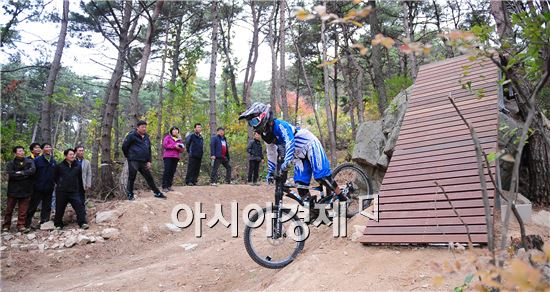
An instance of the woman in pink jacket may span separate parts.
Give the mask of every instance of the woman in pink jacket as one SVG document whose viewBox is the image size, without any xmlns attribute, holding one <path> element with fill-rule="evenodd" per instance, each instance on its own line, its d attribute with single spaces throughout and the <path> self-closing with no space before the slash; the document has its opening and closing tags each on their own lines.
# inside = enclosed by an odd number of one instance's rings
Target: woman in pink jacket
<svg viewBox="0 0 550 292">
<path fill-rule="evenodd" d="M 180 137 L 179 132 L 179 128 L 173 126 L 163 140 L 163 147 L 164 151 L 163 153 L 164 169 L 162 185 L 163 192 L 173 191 L 172 186 L 173 180 L 176 170 L 179 159 L 181 153 L 185 151 L 185 147 Z"/>
</svg>

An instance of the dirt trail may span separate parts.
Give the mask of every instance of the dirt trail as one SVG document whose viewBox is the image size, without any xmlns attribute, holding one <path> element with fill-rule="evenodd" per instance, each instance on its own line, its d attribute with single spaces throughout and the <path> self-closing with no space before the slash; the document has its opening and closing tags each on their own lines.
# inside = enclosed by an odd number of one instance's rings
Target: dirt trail
<svg viewBox="0 0 550 292">
<path fill-rule="evenodd" d="M 232 200 L 238 202 L 240 211 L 249 203 L 263 204 L 272 199 L 273 190 L 265 187 L 255 187 L 240 185 L 224 185 L 217 187 L 204 186 L 196 187 L 177 187 L 175 192 L 169 192 L 167 200 L 154 199 L 150 193 L 138 193 L 138 199 L 132 202 L 124 201 L 97 206 L 98 210 L 115 209 L 123 211 L 123 216 L 113 223 L 101 225 L 92 222 L 91 229 L 99 231 L 108 226 L 113 226 L 122 230 L 120 239 L 59 250 L 32 251 L 28 252 L 8 250 L 2 253 L 2 287 L 3 291 L 26 290 L 197 290 L 355 290 L 419 289 L 433 290 L 432 277 L 438 273 L 430 269 L 431 260 L 453 260 L 453 254 L 446 249 L 411 247 L 372 247 L 364 246 L 347 238 L 332 238 L 332 228 L 324 226 L 312 229 L 305 249 L 295 262 L 281 270 L 271 270 L 260 267 L 249 258 L 242 243 L 243 223 L 239 228 L 239 238 L 231 238 L 231 230 L 220 224 L 211 229 L 206 226 L 208 218 L 202 222 L 203 237 L 196 238 L 192 227 L 176 232 L 169 231 L 164 225 L 171 222 L 170 217 L 173 206 L 183 203 L 193 206 L 195 202 L 203 202 L 203 212 L 211 216 L 215 203 L 223 203 L 227 211 Z M 446 284 L 437 289 L 448 290 L 461 283 L 465 275 L 452 275 L 446 278 Z M 197 244 L 193 249 L 185 250 L 182 244 Z M 349 236 L 353 230 L 351 221 L 348 230 Z"/>
</svg>

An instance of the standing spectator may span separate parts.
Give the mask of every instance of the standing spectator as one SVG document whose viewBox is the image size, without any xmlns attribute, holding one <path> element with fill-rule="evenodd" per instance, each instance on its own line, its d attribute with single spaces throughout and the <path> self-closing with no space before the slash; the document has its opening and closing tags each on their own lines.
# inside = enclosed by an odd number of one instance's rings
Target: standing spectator
<svg viewBox="0 0 550 292">
<path fill-rule="evenodd" d="M 75 149 L 68 149 L 64 151 L 65 159 L 56 166 L 54 175 L 56 184 L 56 210 L 54 220 L 55 229 L 62 229 L 64 225 L 62 220 L 68 203 L 70 203 L 76 213 L 78 226 L 83 229 L 88 229 L 89 227 L 87 223 L 85 205 L 81 199 L 80 194 L 83 185 L 82 178 L 82 169 L 79 164 L 75 161 Z"/>
<path fill-rule="evenodd" d="M 122 150 L 128 161 L 128 169 L 127 196 L 128 200 L 133 200 L 135 199 L 133 191 L 136 177 L 138 171 L 142 174 L 152 191 L 153 191 L 156 198 L 161 198 L 166 199 L 166 196 L 157 188 L 150 170 L 152 168 L 151 149 L 151 144 L 149 136 L 147 133 L 147 123 L 141 120 L 137 122 L 136 129 L 128 133 L 122 145 Z"/>
<path fill-rule="evenodd" d="M 15 157 L 12 161 L 8 162 L 7 168 L 8 176 L 7 205 L 5 211 L 4 222 L 2 228 L 2 232 L 6 232 L 10 230 L 13 212 L 16 204 L 18 204 L 18 212 L 17 227 L 18 231 L 27 233 L 29 229 L 25 227 L 25 221 L 30 200 L 31 195 L 33 191 L 32 178 L 36 170 L 33 160 L 25 157 L 25 149 L 21 146 L 17 146 L 12 149 Z"/>
<path fill-rule="evenodd" d="M 42 148 L 40 144 L 35 142 L 30 144 L 29 149 L 31 153 L 27 158 L 29 158 L 33 160 L 38 157 L 39 157 L 42 152 Z"/>
<path fill-rule="evenodd" d="M 80 192 L 80 197 L 82 202 L 86 205 L 85 196 L 85 192 L 87 192 L 90 188 L 91 190 L 92 176 L 91 165 L 89 161 L 84 158 L 84 156 L 85 148 L 81 145 L 79 145 L 75 148 L 76 152 L 76 162 L 81 166 L 82 170 L 82 182 L 83 180 L 82 188 Z"/>
<path fill-rule="evenodd" d="M 164 152 L 163 154 L 164 168 L 162 186 L 164 192 L 173 191 L 172 186 L 174 177 L 177 167 L 181 153 L 185 151 L 185 147 L 181 139 L 180 134 L 179 128 L 174 126 L 170 128 L 169 133 L 164 137 L 163 144 Z"/>
<path fill-rule="evenodd" d="M 227 184 L 231 184 L 231 167 L 229 163 L 230 159 L 229 150 L 229 145 L 225 137 L 225 132 L 223 127 L 218 127 L 216 135 L 212 137 L 210 145 L 211 155 L 211 159 L 213 162 L 211 177 L 211 186 L 217 186 L 218 172 L 219 166 L 222 165 L 226 168 L 226 172 L 225 181 Z"/>
<path fill-rule="evenodd" d="M 186 137 L 186 146 L 189 158 L 186 177 L 185 182 L 188 186 L 197 184 L 202 160 L 204 143 L 203 138 L 201 134 L 202 126 L 199 122 L 194 125 L 194 132 Z"/>
<path fill-rule="evenodd" d="M 42 203 L 40 215 L 40 224 L 50 221 L 52 206 L 52 194 L 54 190 L 55 184 L 54 174 L 56 166 L 56 162 L 52 152 L 53 151 L 52 146 L 48 143 L 44 143 L 42 146 L 43 154 L 37 157 L 34 161 L 36 168 L 36 172 L 34 176 L 34 191 L 30 201 L 29 207 L 25 224 L 27 228 L 31 227 L 33 217 L 39 205 Z"/>
<path fill-rule="evenodd" d="M 254 185 L 258 185 L 258 180 L 260 164 L 264 158 L 263 153 L 262 144 L 260 140 L 262 136 L 258 133 L 254 133 L 254 138 L 248 143 L 247 150 L 249 157 L 248 181 L 249 184 Z"/>
</svg>

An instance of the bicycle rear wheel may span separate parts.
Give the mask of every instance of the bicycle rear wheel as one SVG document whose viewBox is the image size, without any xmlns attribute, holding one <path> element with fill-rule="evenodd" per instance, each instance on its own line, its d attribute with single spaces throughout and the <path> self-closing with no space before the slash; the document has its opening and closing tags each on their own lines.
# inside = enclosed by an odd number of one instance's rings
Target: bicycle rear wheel
<svg viewBox="0 0 550 292">
<path fill-rule="evenodd" d="M 283 221 L 279 232 L 277 231 L 276 214 L 277 209 L 263 208 L 263 214 L 254 213 L 250 218 L 250 224 L 247 224 L 244 231 L 244 242 L 246 250 L 249 255 L 255 262 L 264 267 L 272 269 L 280 269 L 291 263 L 303 249 L 307 235 L 306 226 L 296 215 L 290 213 L 289 209 L 281 209 Z M 262 223 L 257 227 L 250 227 Z"/>
<path fill-rule="evenodd" d="M 368 207 L 372 200 L 372 185 L 369 177 L 360 167 L 352 163 L 345 163 L 336 167 L 333 172 L 333 178 L 341 187 L 348 188 L 349 192 L 348 194 L 349 198 L 347 205 L 346 217 L 350 218 Z M 360 197 L 364 198 L 363 202 L 363 206 L 360 206 Z"/>
</svg>

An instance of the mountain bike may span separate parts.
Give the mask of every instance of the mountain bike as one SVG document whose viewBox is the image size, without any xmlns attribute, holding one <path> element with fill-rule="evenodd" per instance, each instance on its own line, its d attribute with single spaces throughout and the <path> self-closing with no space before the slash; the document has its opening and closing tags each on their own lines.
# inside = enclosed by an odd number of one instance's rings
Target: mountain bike
<svg viewBox="0 0 550 292">
<path fill-rule="evenodd" d="M 321 186 L 313 187 L 286 183 L 287 177 L 287 172 L 277 173 L 275 177 L 275 199 L 274 204 L 259 211 L 253 211 L 249 216 L 249 221 L 244 228 L 244 242 L 247 253 L 255 262 L 264 267 L 274 269 L 283 268 L 292 262 L 304 248 L 309 230 L 307 226 L 318 218 L 325 218 L 334 219 L 334 210 L 332 216 L 320 213 L 340 207 L 338 202 L 345 202 L 345 214 L 348 219 L 369 206 L 372 200 L 372 189 L 370 180 L 366 173 L 357 165 L 350 163 L 345 163 L 335 168 L 333 172 L 333 178 L 346 195 L 340 199 L 334 192 L 324 191 Z M 288 205 L 283 205 L 284 197 L 290 198 L 300 206 L 306 209 L 309 221 L 299 217 L 296 210 Z M 318 192 L 318 194 L 303 199 L 296 191 L 300 188 Z"/>
</svg>

